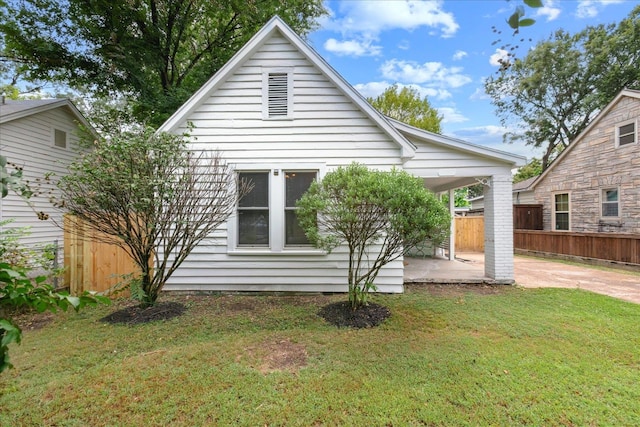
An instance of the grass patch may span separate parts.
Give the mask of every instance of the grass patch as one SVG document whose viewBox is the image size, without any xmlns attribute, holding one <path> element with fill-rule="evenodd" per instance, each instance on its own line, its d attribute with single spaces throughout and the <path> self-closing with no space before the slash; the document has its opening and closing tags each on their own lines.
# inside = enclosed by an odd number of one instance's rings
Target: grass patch
<svg viewBox="0 0 640 427">
<path fill-rule="evenodd" d="M 453 285 L 445 289 L 434 286 L 413 286 L 403 295 L 376 295 L 374 301 L 391 309 L 391 316 L 381 327 L 357 330 L 331 327 L 316 314 L 321 307 L 346 296 L 256 296 L 228 295 L 183 297 L 163 295 L 162 299 L 187 304 L 186 314 L 167 321 L 132 326 L 110 325 L 98 321 L 119 306 L 90 308 L 78 314 L 62 313 L 40 329 L 27 331 L 21 346 L 12 346 L 11 355 L 15 368 L 0 375 L 0 425 L 23 426 L 190 426 L 195 425 L 286 426 L 537 425 L 640 425 L 640 327 L 640 305 L 574 289 L 526 289 L 503 287 L 480 291 Z"/>
</svg>

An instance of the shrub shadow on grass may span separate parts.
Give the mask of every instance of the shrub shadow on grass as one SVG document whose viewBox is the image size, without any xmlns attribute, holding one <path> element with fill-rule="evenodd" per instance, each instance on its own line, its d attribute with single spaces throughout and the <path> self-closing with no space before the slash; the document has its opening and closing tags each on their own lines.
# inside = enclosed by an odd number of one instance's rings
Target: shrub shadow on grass
<svg viewBox="0 0 640 427">
<path fill-rule="evenodd" d="M 338 327 L 367 328 L 378 326 L 387 319 L 391 315 L 390 311 L 387 307 L 374 303 L 370 303 L 355 310 L 351 307 L 351 303 L 347 301 L 342 301 L 330 304 L 321 308 L 317 314 L 329 323 Z"/>
</svg>

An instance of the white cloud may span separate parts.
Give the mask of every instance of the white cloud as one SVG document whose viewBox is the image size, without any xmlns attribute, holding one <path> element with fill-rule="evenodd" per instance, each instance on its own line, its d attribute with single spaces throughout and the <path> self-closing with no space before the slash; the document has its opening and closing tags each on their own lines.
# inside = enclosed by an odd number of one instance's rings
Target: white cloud
<svg viewBox="0 0 640 427">
<path fill-rule="evenodd" d="M 467 52 L 460 50 L 459 50 L 455 52 L 452 58 L 454 60 L 460 60 L 467 56 L 468 56 Z"/>
<path fill-rule="evenodd" d="M 348 34 L 362 34 L 365 38 L 376 39 L 381 32 L 396 29 L 413 30 L 422 26 L 438 29 L 443 37 L 452 37 L 459 28 L 452 13 L 443 11 L 444 2 L 440 0 L 429 2 L 409 0 L 407 1 L 350 1 L 340 2 L 340 18 L 331 18 L 322 22 L 322 28 Z"/>
<path fill-rule="evenodd" d="M 456 109 L 452 107 L 438 107 L 437 110 L 443 116 L 442 122 L 443 124 L 452 123 L 460 123 L 470 120 Z"/>
<path fill-rule="evenodd" d="M 430 100 L 434 99 L 443 100 L 450 98 L 452 96 L 450 92 L 446 90 L 412 84 L 407 85 L 399 83 L 395 83 L 400 90 L 405 87 L 409 87 L 416 90 L 422 98 L 426 97 Z M 361 94 L 366 97 L 370 97 L 375 98 L 381 94 L 389 87 L 394 84 L 387 81 L 381 81 L 379 82 L 371 82 L 354 85 L 354 88 Z"/>
<path fill-rule="evenodd" d="M 579 18 L 591 18 L 597 16 L 601 9 L 605 7 L 610 4 L 622 3 L 625 0 L 582 0 L 578 2 L 575 15 Z"/>
<path fill-rule="evenodd" d="M 323 45 L 326 50 L 341 56 L 345 55 L 354 56 L 376 56 L 381 53 L 382 47 L 378 45 L 374 45 L 370 42 L 364 41 L 363 42 L 355 40 L 347 40 L 339 41 L 333 38 L 329 38 Z"/>
<path fill-rule="evenodd" d="M 472 100 L 487 100 L 491 98 L 486 94 L 486 93 L 483 86 L 476 88 L 476 89 L 472 95 L 470 95 L 469 99 Z"/>
<path fill-rule="evenodd" d="M 544 4 L 542 8 L 537 9 L 536 16 L 540 16 L 545 17 L 547 22 L 552 21 L 558 18 L 562 10 L 558 7 L 554 7 L 555 5 L 553 0 L 545 0 Z"/>
<path fill-rule="evenodd" d="M 402 40 L 398 45 L 397 47 L 402 50 L 408 50 L 410 47 L 410 42 L 407 40 Z"/>
<path fill-rule="evenodd" d="M 502 65 L 501 61 L 505 61 L 508 60 L 508 51 L 503 49 L 497 48 L 499 49 L 496 49 L 495 53 L 491 55 L 489 61 L 491 65 L 496 66 L 500 66 Z"/>
<path fill-rule="evenodd" d="M 388 79 L 401 82 L 432 85 L 436 84 L 440 87 L 447 87 L 456 88 L 469 83 L 473 80 L 468 76 L 462 73 L 462 67 L 454 67 L 448 68 L 439 62 L 428 62 L 421 64 L 411 61 L 407 61 L 392 59 L 385 62 L 381 65 L 380 70 L 383 76 Z"/>
</svg>

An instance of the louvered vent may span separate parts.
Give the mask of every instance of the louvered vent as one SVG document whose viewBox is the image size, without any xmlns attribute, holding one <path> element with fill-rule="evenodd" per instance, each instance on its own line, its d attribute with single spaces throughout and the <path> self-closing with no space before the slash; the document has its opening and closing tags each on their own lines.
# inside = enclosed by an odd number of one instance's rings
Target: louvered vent
<svg viewBox="0 0 640 427">
<path fill-rule="evenodd" d="M 288 73 L 269 73 L 268 80 L 268 113 L 269 117 L 286 117 L 288 114 Z"/>
</svg>

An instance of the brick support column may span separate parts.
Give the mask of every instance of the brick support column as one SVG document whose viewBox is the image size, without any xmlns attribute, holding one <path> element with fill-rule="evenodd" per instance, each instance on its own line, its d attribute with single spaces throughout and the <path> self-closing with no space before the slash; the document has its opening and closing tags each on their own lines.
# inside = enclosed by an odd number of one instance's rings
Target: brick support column
<svg viewBox="0 0 640 427">
<path fill-rule="evenodd" d="M 514 283 L 513 238 L 513 216 L 512 193 L 512 177 L 508 175 L 494 175 L 484 187 L 484 214 L 485 230 L 485 275 L 500 282 Z"/>
</svg>

